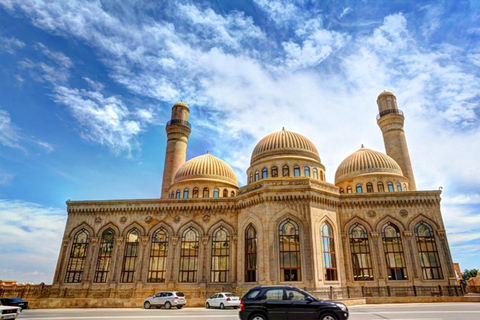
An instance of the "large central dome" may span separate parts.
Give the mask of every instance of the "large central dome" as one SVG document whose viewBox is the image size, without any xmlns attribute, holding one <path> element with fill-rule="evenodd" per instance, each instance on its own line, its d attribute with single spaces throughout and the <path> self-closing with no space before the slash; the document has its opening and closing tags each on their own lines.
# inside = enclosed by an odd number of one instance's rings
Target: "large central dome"
<svg viewBox="0 0 480 320">
<path fill-rule="evenodd" d="M 196 157 L 188 161 L 180 167 L 175 176 L 174 183 L 185 181 L 195 180 L 221 181 L 232 185 L 238 188 L 238 184 L 236 176 L 232 168 L 227 163 L 220 159 L 208 153 L 204 155 Z"/>
<path fill-rule="evenodd" d="M 314 159 L 320 163 L 320 156 L 314 144 L 308 139 L 300 134 L 294 132 L 288 131 L 283 128 L 282 130 L 268 135 L 259 142 L 254 149 L 251 158 L 251 165 L 261 160 L 275 156 L 285 156 L 292 155 Z"/>
</svg>

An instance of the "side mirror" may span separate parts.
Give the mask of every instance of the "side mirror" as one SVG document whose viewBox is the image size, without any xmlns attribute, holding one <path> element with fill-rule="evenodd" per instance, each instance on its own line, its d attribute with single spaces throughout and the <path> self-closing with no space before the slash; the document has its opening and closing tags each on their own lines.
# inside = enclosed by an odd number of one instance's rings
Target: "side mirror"
<svg viewBox="0 0 480 320">
<path fill-rule="evenodd" d="M 309 303 L 310 303 L 314 301 L 312 297 L 308 296 L 305 300 Z"/>
</svg>

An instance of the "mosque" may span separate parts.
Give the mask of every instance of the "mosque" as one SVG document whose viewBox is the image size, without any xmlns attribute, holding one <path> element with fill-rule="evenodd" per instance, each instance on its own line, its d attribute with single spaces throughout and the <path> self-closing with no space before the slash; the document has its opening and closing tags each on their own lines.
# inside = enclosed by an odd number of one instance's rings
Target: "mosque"
<svg viewBox="0 0 480 320">
<path fill-rule="evenodd" d="M 454 270 L 441 213 L 439 190 L 417 191 L 404 130 L 404 113 L 398 108 L 394 93 L 384 91 L 377 98 L 379 112 L 377 122 L 383 134 L 386 153 L 362 147 L 347 157 L 337 168 L 334 183 L 326 182 L 325 169 L 315 145 L 301 134 L 282 129 L 261 139 L 252 152 L 250 166 L 247 171 L 247 185 L 239 187 L 235 173 L 226 162 L 208 153 L 186 161 L 187 142 L 191 131 L 188 105 L 180 101 L 173 106 L 171 120 L 166 124 L 167 142 L 161 197 L 156 199 L 88 201 L 67 201 L 68 218 L 53 283 L 56 288 L 183 290 L 187 291 L 200 288 L 206 292 L 244 290 L 254 286 L 270 284 L 286 284 L 313 290 L 323 287 L 435 286 L 456 284 Z"/>
</svg>

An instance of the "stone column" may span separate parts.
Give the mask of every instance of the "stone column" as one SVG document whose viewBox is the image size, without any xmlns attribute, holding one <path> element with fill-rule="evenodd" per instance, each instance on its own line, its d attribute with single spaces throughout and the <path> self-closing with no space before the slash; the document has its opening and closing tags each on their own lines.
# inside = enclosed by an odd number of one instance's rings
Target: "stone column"
<svg viewBox="0 0 480 320">
<path fill-rule="evenodd" d="M 167 265 L 167 270 L 171 270 L 170 271 L 168 275 L 168 281 L 167 285 L 169 289 L 173 289 L 175 285 L 176 281 L 175 279 L 178 279 L 178 274 L 176 274 L 175 270 L 179 270 L 179 268 L 175 268 L 175 266 L 178 266 L 179 261 L 177 261 L 177 257 L 179 256 L 177 248 L 177 244 L 179 239 L 179 236 L 174 236 L 170 237 L 170 239 L 172 246 L 171 250 L 169 247 L 169 251 L 168 254 L 170 257 L 170 259 L 167 259 L 167 264 L 169 263 L 171 264 Z"/>
<path fill-rule="evenodd" d="M 235 260 L 236 254 L 237 256 L 238 235 L 233 235 L 232 240 L 231 250 L 229 260 L 235 262 L 231 264 L 231 279 L 232 287 L 236 287 L 237 285 L 237 262 L 240 260 Z"/>
<path fill-rule="evenodd" d="M 112 254 L 112 261 L 113 273 L 110 282 L 112 284 L 116 284 L 120 283 L 121 270 L 122 266 L 124 249 L 124 238 L 122 237 L 116 237 L 115 240 L 114 252 Z"/>
<path fill-rule="evenodd" d="M 352 267 L 350 262 L 351 260 L 351 256 L 348 252 L 349 242 L 349 238 L 347 233 L 345 233 L 341 235 L 341 237 L 343 246 L 344 258 L 345 263 L 343 264 L 345 268 L 345 274 L 347 282 L 351 282 L 352 281 L 351 274 Z M 341 267 L 341 264 L 338 264 L 339 267 Z"/>
<path fill-rule="evenodd" d="M 443 255 L 445 259 L 445 264 L 447 269 L 447 273 L 449 278 L 456 278 L 454 270 L 450 252 L 448 246 L 445 229 L 438 229 L 437 232 L 441 245 Z"/>
<path fill-rule="evenodd" d="M 146 254 L 147 249 L 149 240 L 149 236 L 141 236 L 140 239 L 139 243 L 140 247 L 138 251 L 139 253 L 137 263 L 138 268 L 136 271 L 135 278 L 137 285 L 137 287 L 141 287 L 146 281 L 146 273 L 148 269 L 147 264 L 148 266 L 149 254 Z"/>
<path fill-rule="evenodd" d="M 373 242 L 373 247 L 375 252 L 374 255 L 376 262 L 376 264 L 372 259 L 372 267 L 375 275 L 375 269 L 378 269 L 377 270 L 379 277 L 379 282 L 381 282 L 380 286 L 381 285 L 386 285 L 383 271 L 384 267 L 384 263 L 382 263 L 382 259 L 380 251 L 379 242 L 380 234 L 377 232 L 370 232 Z M 381 241 L 380 240 L 380 245 L 382 245 Z M 375 267 L 373 266 L 377 266 L 377 268 L 373 268 Z"/>
<path fill-rule="evenodd" d="M 206 235 L 202 237 L 203 249 L 203 265 L 202 269 L 203 269 L 201 273 L 202 275 L 201 281 L 202 283 L 206 283 L 208 278 L 206 277 L 208 277 L 207 273 L 209 269 L 207 265 L 208 261 L 207 262 L 208 250 L 209 237 L 210 236 Z"/>
<path fill-rule="evenodd" d="M 99 241 L 99 237 L 91 237 L 90 240 L 89 247 L 87 253 L 85 266 L 84 273 L 85 277 L 82 279 L 82 283 L 89 285 L 92 281 L 93 283 L 95 269 L 96 265 L 95 266 L 96 257 L 98 257 L 98 255 L 97 246 Z"/>
<path fill-rule="evenodd" d="M 66 266 L 68 262 L 67 254 L 68 250 L 68 247 L 70 240 L 69 238 L 64 238 L 62 242 L 62 244 L 56 271 L 54 278 L 54 284 L 59 284 L 64 282 L 64 281 Z"/>
<path fill-rule="evenodd" d="M 413 232 L 409 231 L 405 231 L 403 234 L 404 236 L 407 240 L 407 246 L 409 253 L 409 257 L 410 257 L 414 280 L 419 280 L 418 275 L 418 273 L 416 261 L 414 249 L 412 243 L 413 240 L 414 242 L 413 236 Z M 407 265 L 407 270 L 408 268 L 408 263 Z"/>
</svg>

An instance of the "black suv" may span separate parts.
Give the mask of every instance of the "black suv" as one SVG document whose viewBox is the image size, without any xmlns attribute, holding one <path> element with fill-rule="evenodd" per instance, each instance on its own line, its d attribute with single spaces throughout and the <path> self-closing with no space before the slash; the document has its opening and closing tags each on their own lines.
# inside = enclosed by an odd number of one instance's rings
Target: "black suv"
<svg viewBox="0 0 480 320">
<path fill-rule="evenodd" d="M 318 320 L 347 320 L 349 315 L 347 307 L 343 304 L 330 301 L 319 300 L 303 290 L 290 286 L 261 286 L 250 289 L 241 300 L 239 316 L 241 320 Z"/>
</svg>

